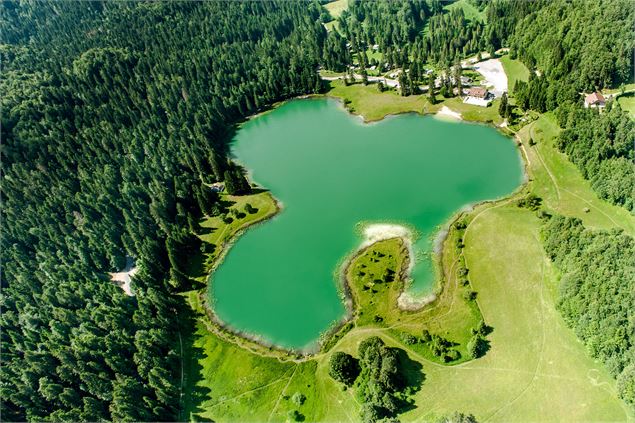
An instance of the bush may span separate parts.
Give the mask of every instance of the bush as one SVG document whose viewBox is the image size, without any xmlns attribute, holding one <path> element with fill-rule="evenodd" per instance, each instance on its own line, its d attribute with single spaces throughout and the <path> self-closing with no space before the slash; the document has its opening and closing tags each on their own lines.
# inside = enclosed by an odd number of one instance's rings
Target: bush
<svg viewBox="0 0 635 423">
<path fill-rule="evenodd" d="M 405 344 L 409 345 L 413 345 L 417 343 L 418 341 L 418 339 L 414 336 L 410 334 L 406 333 L 402 334 L 402 339 Z"/>
<path fill-rule="evenodd" d="M 245 206 L 245 212 L 249 214 L 254 214 L 258 212 L 258 209 L 254 207 L 249 203 L 248 202 Z"/>
<path fill-rule="evenodd" d="M 475 334 L 468 343 L 467 348 L 469 356 L 474 359 L 480 357 L 484 354 L 485 350 L 486 340 L 479 334 Z"/>
<path fill-rule="evenodd" d="M 302 406 L 306 400 L 306 396 L 300 392 L 296 392 L 291 398 L 294 403 L 299 406 Z"/>
<path fill-rule="evenodd" d="M 460 220 L 456 221 L 455 225 L 454 225 L 456 229 L 461 230 L 466 229 L 467 227 L 467 223 L 464 218 Z"/>
<path fill-rule="evenodd" d="M 288 416 L 291 421 L 294 421 L 299 422 L 304 420 L 304 416 L 297 410 L 291 410 L 288 412 Z"/>
<path fill-rule="evenodd" d="M 359 374 L 360 370 L 358 360 L 346 353 L 338 351 L 331 356 L 329 363 L 329 374 L 332 378 L 349 386 L 352 385 Z"/>
<path fill-rule="evenodd" d="M 461 355 L 459 351 L 454 349 L 450 349 L 445 353 L 444 358 L 444 362 L 448 362 L 455 361 L 459 359 L 460 359 Z"/>
<path fill-rule="evenodd" d="M 534 194 L 530 193 L 525 197 L 517 201 L 517 206 L 523 208 L 527 208 L 530 210 L 535 211 L 539 209 L 542 203 L 542 199 Z"/>
<path fill-rule="evenodd" d="M 467 301 L 474 301 L 477 297 L 477 292 L 470 290 L 466 290 L 463 295 L 463 298 Z"/>
<path fill-rule="evenodd" d="M 469 414 L 469 415 L 457 412 L 454 412 L 453 414 L 445 416 L 437 420 L 436 423 L 478 423 L 476 419 L 473 415 Z"/>
</svg>

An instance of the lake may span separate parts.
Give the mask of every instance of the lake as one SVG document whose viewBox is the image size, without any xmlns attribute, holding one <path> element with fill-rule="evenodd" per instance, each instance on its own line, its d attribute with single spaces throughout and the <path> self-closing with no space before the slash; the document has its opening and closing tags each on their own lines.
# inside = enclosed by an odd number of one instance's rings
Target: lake
<svg viewBox="0 0 635 423">
<path fill-rule="evenodd" d="M 266 188 L 283 204 L 283 211 L 271 220 L 250 229 L 237 240 L 211 278 L 209 293 L 216 315 L 230 327 L 280 346 L 299 349 L 314 346 L 320 334 L 345 314 L 345 307 L 338 292 L 338 273 L 343 261 L 361 245 L 360 223 L 399 223 L 415 229 L 418 235 L 414 245 L 416 259 L 412 274 L 413 282 L 408 291 L 412 296 L 430 295 L 435 285 L 432 257 L 433 239 L 452 215 L 466 205 L 508 195 L 521 184 L 523 175 L 521 158 L 514 142 L 489 126 L 445 121 L 429 116 L 410 114 L 389 117 L 377 123 L 367 124 L 345 111 L 336 100 L 320 98 L 291 101 L 244 124 L 233 139 L 232 150 L 237 160 L 249 170 L 252 180 Z"/>
</svg>

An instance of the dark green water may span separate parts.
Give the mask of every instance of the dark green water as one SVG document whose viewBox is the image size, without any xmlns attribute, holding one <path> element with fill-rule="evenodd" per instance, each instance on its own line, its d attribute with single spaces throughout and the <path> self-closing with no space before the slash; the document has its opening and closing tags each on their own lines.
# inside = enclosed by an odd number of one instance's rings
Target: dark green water
<svg viewBox="0 0 635 423">
<path fill-rule="evenodd" d="M 252 178 L 270 191 L 284 206 L 283 211 L 272 220 L 249 230 L 237 241 L 212 277 L 210 293 L 216 314 L 232 328 L 283 346 L 297 348 L 310 346 L 331 323 L 343 317 L 345 309 L 339 296 L 335 275 L 338 265 L 362 242 L 357 222 L 399 222 L 415 227 L 421 236 L 414 245 L 418 257 L 413 272 L 414 282 L 409 292 L 420 295 L 430 293 L 434 285 L 431 257 L 432 241 L 441 226 L 458 210 L 467 204 L 510 194 L 522 181 L 521 159 L 513 142 L 488 126 L 450 122 L 412 114 L 390 117 L 374 124 L 363 124 L 360 119 L 345 112 L 336 101 L 324 99 L 292 101 L 271 112 L 245 124 L 235 137 L 233 151 L 238 160 L 252 172 Z"/>
</svg>

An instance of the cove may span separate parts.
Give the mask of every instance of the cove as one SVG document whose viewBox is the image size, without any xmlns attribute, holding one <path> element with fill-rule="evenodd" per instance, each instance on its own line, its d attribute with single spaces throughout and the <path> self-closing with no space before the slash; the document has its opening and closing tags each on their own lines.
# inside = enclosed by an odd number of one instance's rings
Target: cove
<svg viewBox="0 0 635 423">
<path fill-rule="evenodd" d="M 232 140 L 232 151 L 238 161 L 250 171 L 251 179 L 269 190 L 283 205 L 282 211 L 271 220 L 250 229 L 237 240 L 210 278 L 209 301 L 218 318 L 234 330 L 256 336 L 269 343 L 296 349 L 314 346 L 321 332 L 344 316 L 345 308 L 338 290 L 338 271 L 342 263 L 362 242 L 358 223 L 396 222 L 415 228 L 418 236 L 414 245 L 415 258 L 409 294 L 422 296 L 433 292 L 435 278 L 430 254 L 434 237 L 451 216 L 466 205 L 508 195 L 522 183 L 522 163 L 514 142 L 488 126 L 438 120 L 434 117 L 411 114 L 392 116 L 373 124 L 365 124 L 345 111 L 336 100 L 321 98 L 291 101 L 243 125 Z"/>
</svg>

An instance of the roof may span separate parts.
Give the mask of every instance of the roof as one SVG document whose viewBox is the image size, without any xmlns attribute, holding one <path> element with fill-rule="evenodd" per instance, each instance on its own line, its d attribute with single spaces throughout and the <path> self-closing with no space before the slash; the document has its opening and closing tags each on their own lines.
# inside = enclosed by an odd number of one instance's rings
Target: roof
<svg viewBox="0 0 635 423">
<path fill-rule="evenodd" d="M 480 87 L 471 87 L 468 92 L 468 95 L 474 97 L 484 98 L 486 97 L 488 92 L 486 88 Z"/>
<path fill-rule="evenodd" d="M 590 104 L 605 103 L 605 99 L 602 94 L 598 92 L 594 92 L 586 96 L 585 101 L 588 104 Z"/>
</svg>

